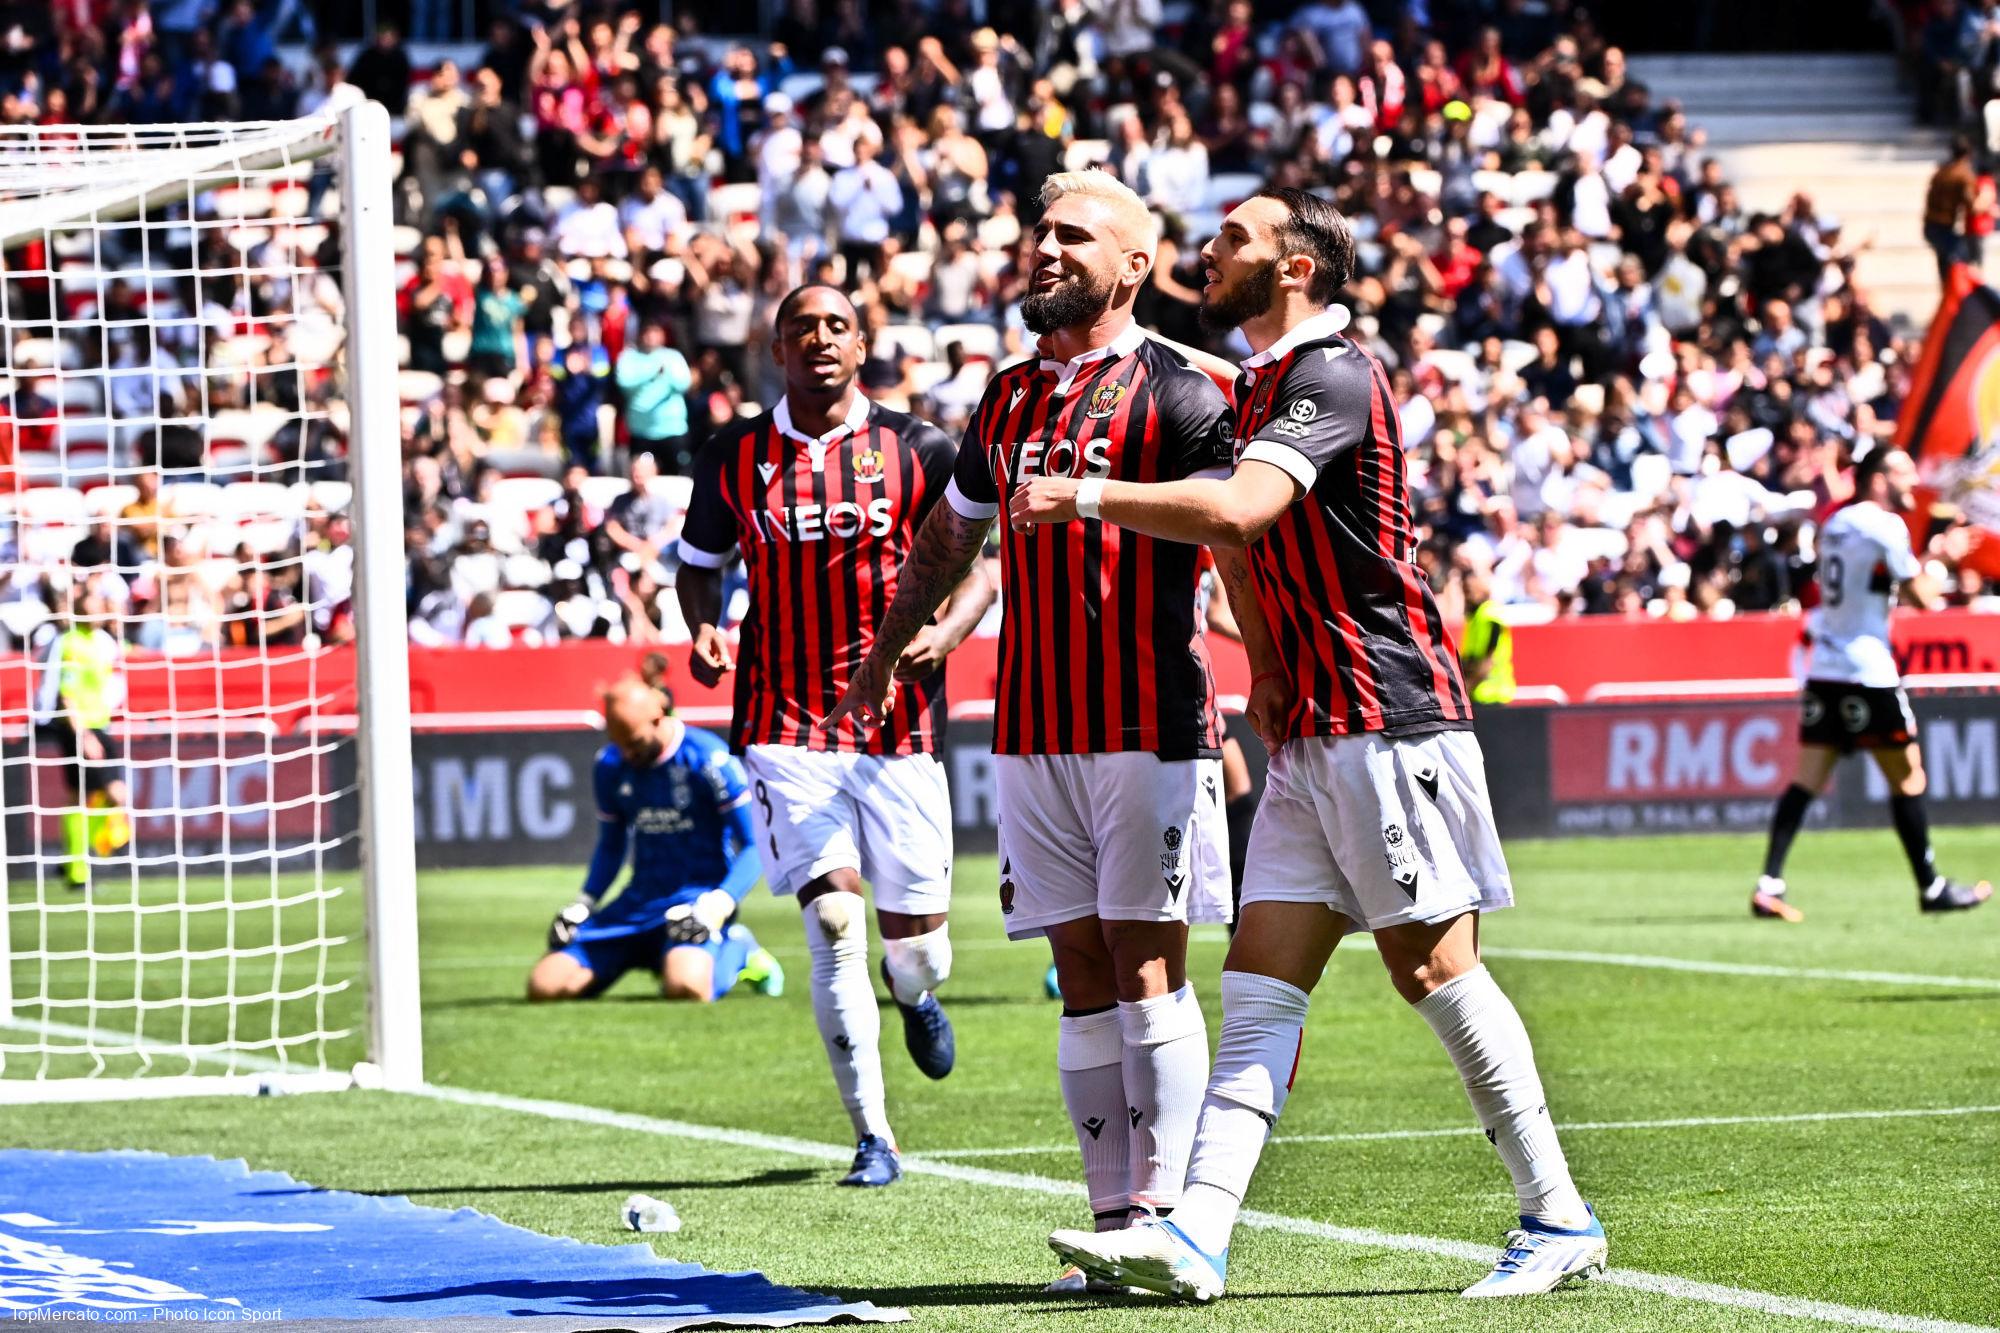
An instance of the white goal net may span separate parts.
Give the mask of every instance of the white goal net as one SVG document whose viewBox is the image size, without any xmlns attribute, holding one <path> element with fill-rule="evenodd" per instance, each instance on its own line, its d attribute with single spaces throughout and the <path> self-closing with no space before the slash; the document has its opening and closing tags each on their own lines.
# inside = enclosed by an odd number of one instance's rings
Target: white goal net
<svg viewBox="0 0 2000 1333">
<path fill-rule="evenodd" d="M 286 124 L 0 128 L 0 867 L 0 1101 L 344 1086 L 375 1071 L 393 1085 L 420 1080 L 410 802 L 388 122 L 380 107 L 364 104 Z"/>
</svg>

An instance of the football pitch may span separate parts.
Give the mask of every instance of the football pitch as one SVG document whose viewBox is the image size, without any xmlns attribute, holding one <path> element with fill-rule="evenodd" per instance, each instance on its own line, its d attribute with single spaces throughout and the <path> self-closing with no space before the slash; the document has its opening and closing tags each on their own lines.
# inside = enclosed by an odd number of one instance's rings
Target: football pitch
<svg viewBox="0 0 2000 1333">
<path fill-rule="evenodd" d="M 1366 942 L 1344 944 L 1315 996 L 1297 1085 L 1237 1232 L 1226 1300 L 1213 1307 L 1039 1294 L 1058 1268 L 1042 1240 L 1052 1227 L 1087 1224 L 1073 1140 L 1054 1082 L 1057 1007 L 1041 994 L 1046 950 L 1003 940 L 991 857 L 964 857 L 957 870 L 956 969 L 943 997 L 958 1027 L 959 1069 L 934 1085 L 904 1057 L 894 1008 L 884 1005 L 884 1065 L 909 1174 L 888 1191 L 839 1190 L 831 1183 L 853 1150 L 813 1026 L 797 912 L 758 890 L 744 917 L 792 974 L 780 1000 L 740 991 L 712 1008 L 661 1003 L 638 975 L 595 1003 L 529 1007 L 519 996 L 552 912 L 574 894 L 580 867 L 426 873 L 420 887 L 428 1095 L 365 1093 L 0 1108 L 0 1143 L 17 1147 L 154 1150 L 239 1158 L 325 1187 L 403 1195 L 423 1205 L 476 1208 L 525 1227 L 602 1244 L 626 1243 L 617 1208 L 635 1190 L 673 1201 L 685 1230 L 651 1238 L 664 1256 L 911 1310 L 920 1327 L 940 1329 L 1794 1329 L 1840 1326 L 1921 1331 L 2000 1324 L 2000 910 L 1920 918 L 1893 834 L 1807 832 L 1789 874 L 1805 926 L 1752 922 L 1745 907 L 1761 844 L 1743 836 L 1511 844 L 1519 907 L 1489 920 L 1488 958 L 1526 1018 L 1576 1178 L 1610 1232 L 1612 1278 L 1530 1302 L 1462 1302 L 1455 1293 L 1482 1273 L 1512 1216 L 1512 1193 L 1435 1038 L 1392 992 Z M 1939 830 L 1940 864 L 1968 878 L 2000 871 L 2000 827 Z M 1215 1036 L 1222 931 L 1198 929 L 1189 967 Z"/>
</svg>

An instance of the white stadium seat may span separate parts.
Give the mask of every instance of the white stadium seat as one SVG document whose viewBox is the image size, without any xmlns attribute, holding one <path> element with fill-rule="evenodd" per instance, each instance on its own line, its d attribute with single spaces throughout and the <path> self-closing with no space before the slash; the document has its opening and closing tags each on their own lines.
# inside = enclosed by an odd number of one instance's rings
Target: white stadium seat
<svg viewBox="0 0 2000 1333">
<path fill-rule="evenodd" d="M 1424 357 L 1424 361 L 1435 368 L 1449 380 L 1464 385 L 1471 385 L 1476 381 L 1478 374 L 1476 360 L 1471 354 L 1461 350 L 1437 348 L 1427 352 Z"/>
<path fill-rule="evenodd" d="M 13 344 L 11 364 L 16 369 L 30 368 L 71 370 L 81 368 L 82 359 L 79 349 L 72 343 L 65 340 L 49 338 L 29 338 Z"/>
<path fill-rule="evenodd" d="M 583 481 L 581 492 L 587 505 L 600 511 L 607 510 L 611 503 L 630 489 L 630 484 L 626 479 L 618 477 L 600 477 L 592 476 Z"/>
<path fill-rule="evenodd" d="M 138 499 L 138 487 L 128 483 L 111 483 L 96 487 L 85 493 L 86 502 L 92 514 L 113 518 L 124 508 Z"/>
<path fill-rule="evenodd" d="M 878 348 L 882 345 L 892 343 L 907 355 L 930 361 L 936 354 L 936 345 L 933 333 L 928 327 L 916 324 L 897 324 L 884 327 L 876 336 Z"/>
<path fill-rule="evenodd" d="M 1079 171 L 1110 159 L 1112 147 L 1108 140 L 1078 139 L 1071 142 L 1065 150 L 1064 167 L 1066 171 Z"/>
<path fill-rule="evenodd" d="M 1264 176 L 1253 173 L 1221 173 L 1210 176 L 1205 192 L 1204 207 L 1225 212 L 1256 193 L 1264 184 Z"/>
<path fill-rule="evenodd" d="M 708 215 L 711 222 L 725 224 L 744 216 L 758 216 L 762 207 L 762 187 L 753 182 L 716 186 L 711 190 L 708 201 Z"/>
<path fill-rule="evenodd" d="M 997 359 L 1001 349 L 1000 332 L 990 324 L 963 323 L 943 326 L 936 330 L 934 340 L 937 353 L 941 359 L 946 348 L 955 342 L 962 345 L 967 355 Z"/>
<path fill-rule="evenodd" d="M 691 500 L 693 484 L 691 478 L 678 475 L 663 475 L 653 479 L 647 488 L 650 495 L 664 500 L 676 516 L 684 513 Z"/>
<path fill-rule="evenodd" d="M 226 517 L 233 515 L 241 520 L 266 519 L 294 519 L 303 511 L 303 502 L 289 487 L 276 483 L 257 481 L 243 481 L 224 488 L 220 500 L 219 514 Z"/>
<path fill-rule="evenodd" d="M 521 513 L 528 513 L 551 505 L 560 497 L 562 488 L 560 482 L 544 477 L 505 477 L 494 481 L 489 502 L 496 508 Z"/>
<path fill-rule="evenodd" d="M 80 525 L 89 522 L 90 515 L 83 493 L 66 486 L 48 486 L 25 490 L 20 495 L 16 510 L 18 520 L 24 524 L 61 524 Z"/>
</svg>

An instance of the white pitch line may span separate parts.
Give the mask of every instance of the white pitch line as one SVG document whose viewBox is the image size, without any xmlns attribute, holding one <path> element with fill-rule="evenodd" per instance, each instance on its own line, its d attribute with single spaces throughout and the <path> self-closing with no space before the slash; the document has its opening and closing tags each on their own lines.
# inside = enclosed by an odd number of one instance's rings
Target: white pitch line
<svg viewBox="0 0 2000 1333">
<path fill-rule="evenodd" d="M 845 1146 L 758 1132 L 676 1121 L 588 1106 L 467 1089 L 427 1085 L 412 1094 L 451 1103 L 502 1110 L 655 1135 L 780 1153 L 836 1164 L 847 1164 L 853 1151 Z M 1611 1285 L 1697 1302 L 1896 1333 L 2000 1333 L 2000 1329 L 1789 1296 L 1628 1269 L 1610 1269 L 1601 1280 Z M 1483 1267 L 1494 1262 L 1496 1247 L 1457 1240 L 1349 1227 L 1248 1209 L 1238 1218 L 1243 1225 L 1321 1239 L 1357 1247 L 1403 1251 L 1458 1259 Z M 1037 1175 L 999 1171 L 912 1156 L 904 1158 L 904 1170 L 970 1184 L 1059 1197 L 1085 1197 L 1082 1185 Z"/>
<path fill-rule="evenodd" d="M 1659 956 L 1487 946 L 1481 951 L 1488 957 L 1529 961 L 1566 962 L 1722 975 L 1848 982 L 1868 984 L 1935 987 L 2000 991 L 2000 977 L 1966 977 L 1874 971 L 1792 967 Z"/>
<path fill-rule="evenodd" d="M 1974 977 L 1820 968 L 1809 968 L 1663 956 L 1489 946 L 1481 950 L 1486 957 L 1507 960 L 1569 963 L 1775 979 L 1807 980 L 2000 991 L 2000 977 Z M 533 960 L 524 956 L 447 958 L 426 961 L 426 971 L 494 969 L 530 965 Z M 974 936 L 953 941 L 954 952 L 1014 951 L 1026 955 L 1031 948 L 1022 942 Z M 805 945 L 783 940 L 766 946 L 782 957 L 806 957 Z M 1373 949 L 1371 940 L 1365 938 L 1342 942 L 1341 954 Z M 341 970 L 361 971 L 356 967 Z"/>
<path fill-rule="evenodd" d="M 53 1020 L 12 1017 L 0 1021 L 0 1030 L 20 1031 L 36 1035 L 67 1037 L 88 1043 L 84 1046 L 57 1048 L 48 1053 L 66 1057 L 95 1054 L 113 1056 L 136 1054 L 186 1060 L 192 1063 L 234 1065 L 256 1072 L 281 1072 L 289 1067 L 286 1063 L 256 1051 L 237 1051 L 188 1047 L 134 1034 Z M 16 1058 L 25 1062 L 25 1056 L 17 1051 Z"/>
<path fill-rule="evenodd" d="M 1933 1108 L 1907 1108 L 1617 1121 L 1559 1121 L 1559 1132 L 1673 1129 L 1991 1115 L 2000 1115 L 2000 1104 Z M 1273 1136 L 1272 1145 L 1409 1140 L 1483 1136 L 1478 1126 L 1451 1127 Z M 976 1147 L 925 1151 L 921 1156 L 928 1159 L 958 1159 L 1048 1155 L 1075 1151 L 1075 1143 L 1055 1145 Z"/>
</svg>

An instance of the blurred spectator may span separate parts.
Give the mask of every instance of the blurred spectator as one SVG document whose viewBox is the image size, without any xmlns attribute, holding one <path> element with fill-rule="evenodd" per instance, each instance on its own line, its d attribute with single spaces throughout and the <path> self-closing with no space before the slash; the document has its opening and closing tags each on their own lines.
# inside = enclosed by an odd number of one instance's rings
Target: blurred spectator
<svg viewBox="0 0 2000 1333">
<path fill-rule="evenodd" d="M 643 568 L 658 562 L 669 541 L 677 532 L 676 518 L 663 498 L 651 492 L 651 484 L 661 473 L 651 453 L 636 453 L 632 459 L 629 474 L 630 488 L 611 503 L 604 520 L 603 532 L 609 546 L 611 559 L 630 568 Z"/>
<path fill-rule="evenodd" d="M 560 424 L 560 442 L 567 457 L 594 472 L 601 471 L 602 430 L 598 410 L 605 405 L 610 370 L 601 350 L 590 345 L 587 322 L 579 315 L 571 320 L 569 345 L 548 371 L 555 388 L 555 411 Z"/>
<path fill-rule="evenodd" d="M 394 115 L 401 115 L 406 109 L 412 77 L 412 65 L 402 43 L 400 31 L 394 23 L 385 22 L 379 25 L 372 41 L 357 54 L 347 73 L 347 79 L 366 97 L 381 103 Z"/>
<path fill-rule="evenodd" d="M 1491 583 L 1486 573 L 1468 567 L 1461 578 L 1464 609 L 1463 628 L 1460 635 L 1460 660 L 1467 686 L 1476 705 L 1511 704 L 1516 691 L 1511 630 L 1500 617 L 1491 596 Z"/>
<path fill-rule="evenodd" d="M 77 541 L 71 552 L 70 563 L 80 571 L 108 570 L 118 574 L 135 574 L 147 564 L 146 558 L 132 534 L 109 519 L 101 519 L 91 525 L 86 535 Z"/>
<path fill-rule="evenodd" d="M 690 367 L 680 352 L 668 346 L 666 328 L 657 322 L 643 325 L 638 343 L 626 346 L 615 366 L 615 380 L 624 401 L 630 451 L 634 457 L 650 456 L 662 471 L 675 475 L 691 472 L 692 454 L 686 395 L 693 382 Z"/>
<path fill-rule="evenodd" d="M 857 278 L 874 273 L 879 269 L 881 246 L 889 234 L 891 220 L 903 209 L 904 191 L 892 174 L 877 161 L 877 146 L 865 137 L 854 143 L 855 164 L 832 177 L 827 202 L 837 218 L 840 250 L 850 274 Z M 930 164 L 953 180 L 948 190 L 962 189 L 969 198 L 970 178 L 955 155 L 951 160 Z M 946 128 L 953 128 L 956 120 L 943 108 Z"/>
<path fill-rule="evenodd" d="M 1945 280 L 1953 264 L 1968 259 L 1965 243 L 1968 220 L 1974 205 L 1977 183 L 1973 162 L 1973 145 L 1968 135 L 1954 136 L 1950 159 L 1933 174 L 1927 189 L 1923 212 L 1924 237 L 1936 256 L 1940 280 Z"/>
<path fill-rule="evenodd" d="M 484 262 L 480 286 L 475 291 L 467 367 L 474 375 L 484 378 L 511 376 L 517 368 L 527 365 L 525 323 L 526 304 L 511 287 L 508 265 L 497 255 Z"/>
</svg>

